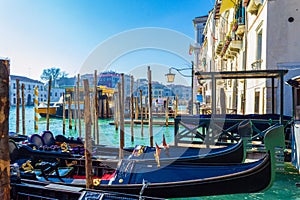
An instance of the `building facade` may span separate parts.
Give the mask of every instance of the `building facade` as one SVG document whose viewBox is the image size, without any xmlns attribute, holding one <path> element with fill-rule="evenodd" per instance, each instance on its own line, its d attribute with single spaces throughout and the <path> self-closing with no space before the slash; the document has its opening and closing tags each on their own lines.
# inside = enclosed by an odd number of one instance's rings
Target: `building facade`
<svg viewBox="0 0 300 200">
<path fill-rule="evenodd" d="M 205 37 L 201 47 L 201 59 L 206 61 L 201 70 L 206 71 L 229 71 L 283 69 L 289 69 L 288 73 L 284 78 L 287 79 L 300 73 L 299 68 L 300 58 L 297 53 L 300 42 L 297 35 L 300 31 L 300 14 L 298 10 L 300 6 L 300 1 L 294 0 L 285 1 L 255 0 L 216 0 L 214 8 L 209 13 L 204 31 Z M 225 101 L 225 106 L 227 111 L 232 111 L 243 114 L 263 114 L 271 112 L 271 81 L 266 79 L 261 79 L 231 80 L 230 79 L 217 81 L 217 106 L 220 111 L 220 102 Z M 291 95 L 289 94 L 291 90 L 288 86 L 284 86 L 285 101 L 284 106 L 284 113 L 291 116 Z M 209 99 L 211 94 L 211 82 L 207 80 L 204 84 L 205 99 Z M 275 94 L 279 97 L 279 83 L 275 80 Z M 276 98 L 276 113 L 279 113 L 279 99 L 281 98 Z M 225 95 L 221 95 L 224 91 Z"/>
<path fill-rule="evenodd" d="M 102 85 L 107 87 L 109 88 L 113 88 L 117 89 L 117 85 L 118 83 L 121 79 L 121 74 L 113 71 L 109 71 L 107 72 L 103 72 L 98 75 L 98 85 Z M 126 74 L 124 74 L 124 83 L 125 89 L 124 87 L 125 92 L 124 92 L 126 97 L 129 97 L 130 92 L 130 88 L 131 76 Z"/>
<path fill-rule="evenodd" d="M 9 88 L 10 94 L 9 93 L 10 99 L 10 105 L 15 106 L 17 102 L 17 84 L 16 80 L 18 79 L 19 81 L 20 95 L 20 106 L 22 102 L 22 84 L 24 84 L 24 101 L 25 105 L 33 105 L 34 103 L 34 89 L 37 85 L 38 89 L 38 98 L 39 102 L 47 101 L 47 92 L 44 87 L 44 85 L 42 82 L 28 78 L 27 77 L 11 75 L 10 78 L 10 90 Z"/>
</svg>

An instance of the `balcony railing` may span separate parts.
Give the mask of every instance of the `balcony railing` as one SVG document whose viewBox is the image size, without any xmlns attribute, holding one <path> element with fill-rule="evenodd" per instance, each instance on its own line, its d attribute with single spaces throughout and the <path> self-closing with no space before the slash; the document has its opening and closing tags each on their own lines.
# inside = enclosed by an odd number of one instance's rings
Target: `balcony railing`
<svg viewBox="0 0 300 200">
<path fill-rule="evenodd" d="M 264 61 L 260 59 L 261 60 L 257 60 L 252 63 L 251 66 L 253 70 L 260 70 L 261 68 L 261 63 Z"/>
<path fill-rule="evenodd" d="M 232 40 L 229 46 L 230 51 L 237 52 L 238 53 L 242 47 L 242 41 L 240 40 Z"/>
</svg>

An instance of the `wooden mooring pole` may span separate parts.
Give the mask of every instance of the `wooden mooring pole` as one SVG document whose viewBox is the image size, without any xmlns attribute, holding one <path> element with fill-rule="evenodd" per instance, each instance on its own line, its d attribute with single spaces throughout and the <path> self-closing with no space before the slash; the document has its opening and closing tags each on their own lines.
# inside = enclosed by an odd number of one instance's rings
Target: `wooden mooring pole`
<svg viewBox="0 0 300 200">
<path fill-rule="evenodd" d="M 78 108 L 77 106 L 78 118 L 78 127 L 79 137 L 83 136 L 82 135 L 81 122 L 81 110 L 80 95 L 81 97 L 80 88 L 80 74 L 78 74 L 77 77 L 77 104 Z"/>
<path fill-rule="evenodd" d="M 166 122 L 165 123 L 167 127 L 169 124 L 168 120 L 169 122 L 169 97 L 167 97 L 165 109 L 165 114 Z"/>
<path fill-rule="evenodd" d="M 105 102 L 106 104 L 106 108 L 105 106 L 106 110 L 106 118 L 110 118 L 110 113 L 109 102 L 109 98 L 108 95 Z"/>
<path fill-rule="evenodd" d="M 10 200 L 10 157 L 8 149 L 9 149 L 8 138 L 9 140 L 9 75 L 10 73 L 9 60 L 0 60 L 0 109 L 0 120 L 0 175 L 0 199 L 6 200 Z"/>
<path fill-rule="evenodd" d="M 16 88 L 17 92 L 16 90 L 17 95 L 16 106 L 16 133 L 19 133 L 20 117 L 20 86 L 19 79 L 16 79 Z"/>
<path fill-rule="evenodd" d="M 146 116 L 145 114 L 145 119 L 148 119 L 148 107 L 147 100 L 147 96 L 145 96 L 145 110 Z"/>
<path fill-rule="evenodd" d="M 144 123 L 143 119 L 144 117 L 142 116 L 146 113 L 145 112 L 143 108 L 143 101 L 142 94 L 142 90 L 139 91 L 140 97 L 140 106 L 141 110 L 140 108 L 141 112 L 141 135 L 143 138 L 144 134 L 144 129 L 143 131 L 144 127 Z"/>
<path fill-rule="evenodd" d="M 72 109 L 71 106 L 72 108 L 71 101 L 72 97 L 71 94 L 69 94 L 68 99 L 68 117 L 69 125 L 69 129 L 72 129 Z"/>
<path fill-rule="evenodd" d="M 98 103 L 99 107 L 99 116 L 102 118 L 104 118 L 104 113 L 103 108 L 104 110 L 103 101 L 104 103 L 103 99 L 102 90 L 100 90 L 99 93 L 100 93 L 99 98 L 99 105 Z"/>
<path fill-rule="evenodd" d="M 114 95 L 114 116 L 115 130 L 118 130 L 119 128 L 119 116 L 118 118 L 119 114 L 119 106 L 118 95 L 119 91 L 117 92 L 115 92 Z"/>
<path fill-rule="evenodd" d="M 131 142 L 134 142 L 134 118 L 133 120 L 134 116 L 133 118 L 134 112 L 134 107 L 133 100 L 134 96 L 133 93 L 134 79 L 132 75 L 131 74 L 130 90 L 130 121 L 131 137 Z"/>
<path fill-rule="evenodd" d="M 119 82 L 118 86 L 119 94 L 119 98 L 120 102 L 119 105 L 120 111 L 119 109 L 120 115 L 120 142 L 119 155 L 119 159 L 123 159 L 124 156 L 123 153 L 125 135 L 123 134 L 125 134 L 124 130 L 125 126 L 124 119 L 124 75 L 122 72 L 121 77 L 121 85 Z"/>
<path fill-rule="evenodd" d="M 78 129 L 76 129 L 78 132 L 79 134 L 79 125 L 80 127 L 79 122 L 80 122 L 79 113 L 79 109 L 78 109 L 79 107 L 78 94 L 79 96 L 78 91 L 77 84 L 74 88 L 74 96 L 75 106 L 74 110 L 75 108 L 74 112 L 76 113 L 76 125 L 77 123 L 76 128 Z"/>
<path fill-rule="evenodd" d="M 90 95 L 89 84 L 87 79 L 84 79 L 83 81 L 85 97 L 84 102 L 84 111 L 85 131 L 85 162 L 86 182 L 86 188 L 91 189 L 93 188 L 93 178 L 92 159 L 92 145 L 91 126 L 91 121 L 90 102 Z"/>
<path fill-rule="evenodd" d="M 176 118 L 178 114 L 178 103 L 179 105 L 178 100 L 178 95 L 176 95 L 176 97 L 175 102 L 176 100 L 175 109 L 175 114 L 174 118 Z"/>
<path fill-rule="evenodd" d="M 97 87 L 98 85 L 98 81 L 97 70 L 95 70 L 94 73 L 94 130 L 96 137 L 96 144 L 100 144 L 99 133 L 99 125 L 98 116 L 99 118 L 98 113 L 98 91 Z"/>
<path fill-rule="evenodd" d="M 26 135 L 26 131 L 25 120 L 25 96 L 24 92 L 25 86 L 23 82 L 21 87 L 22 97 L 22 134 L 25 135 Z"/>
<path fill-rule="evenodd" d="M 52 81 L 52 77 L 50 77 L 48 84 L 48 92 L 47 103 L 46 118 L 46 130 L 49 130 L 50 122 L 49 118 L 50 106 L 50 99 L 51 89 Z"/>
<path fill-rule="evenodd" d="M 152 124 L 153 126 L 152 111 L 152 85 L 151 70 L 149 65 L 148 68 L 148 72 L 147 70 L 148 80 L 148 97 L 149 113 L 149 134 L 150 142 L 150 146 L 153 147 L 153 128 Z"/>
<path fill-rule="evenodd" d="M 103 114 L 104 118 L 107 118 L 107 108 L 106 99 L 103 98 L 102 101 L 103 99 L 103 112 L 104 110 Z"/>
<path fill-rule="evenodd" d="M 77 106 L 77 102 L 76 97 L 77 99 L 76 90 L 76 86 L 74 86 L 73 91 L 74 91 L 73 94 L 73 99 L 74 107 L 73 111 L 74 125 L 74 129 L 76 132 L 77 128 L 77 119 L 78 117 L 77 112 L 77 108 L 76 110 Z"/>
<path fill-rule="evenodd" d="M 34 130 L 37 131 L 38 131 L 38 119 L 39 121 L 38 114 L 38 86 L 35 86 L 34 91 Z"/>
<path fill-rule="evenodd" d="M 91 118 L 92 134 L 92 138 L 95 142 L 96 137 L 95 132 L 95 114 L 94 99 L 94 94 L 95 93 L 91 92 L 90 99 L 90 107 L 91 111 L 90 109 L 91 114 Z"/>
<path fill-rule="evenodd" d="M 139 112 L 138 99 L 138 97 L 136 97 L 134 98 L 135 102 L 135 119 L 138 120 Z"/>
<path fill-rule="evenodd" d="M 65 135 L 65 128 L 66 122 L 66 118 L 65 111 L 66 113 L 65 104 L 65 93 L 63 93 L 63 135 Z"/>
</svg>

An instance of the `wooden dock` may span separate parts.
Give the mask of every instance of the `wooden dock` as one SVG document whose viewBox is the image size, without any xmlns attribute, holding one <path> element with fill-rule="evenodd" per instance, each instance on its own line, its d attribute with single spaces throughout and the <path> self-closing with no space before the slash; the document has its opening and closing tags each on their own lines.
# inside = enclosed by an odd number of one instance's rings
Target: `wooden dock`
<svg viewBox="0 0 300 200">
<path fill-rule="evenodd" d="M 163 126 L 168 124 L 169 125 L 173 125 L 175 124 L 174 121 L 168 121 L 168 123 L 165 122 L 167 121 L 153 121 L 152 124 L 155 125 L 159 125 Z M 138 125 L 142 124 L 142 120 L 133 120 L 133 123 L 137 125 Z M 149 121 L 147 120 L 143 120 L 143 124 L 148 125 L 149 123 Z M 129 124 L 132 122 L 129 120 L 125 120 L 124 122 L 125 124 Z M 115 125 L 115 122 L 111 122 L 108 124 L 112 125 Z"/>
</svg>

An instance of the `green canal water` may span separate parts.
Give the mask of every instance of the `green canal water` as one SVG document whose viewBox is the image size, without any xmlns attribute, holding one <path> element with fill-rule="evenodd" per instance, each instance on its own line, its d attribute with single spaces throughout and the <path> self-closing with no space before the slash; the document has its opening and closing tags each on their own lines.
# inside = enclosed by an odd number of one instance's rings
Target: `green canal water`
<svg viewBox="0 0 300 200">
<path fill-rule="evenodd" d="M 296 187 L 296 183 L 300 183 L 300 176 L 291 165 L 290 163 L 285 163 L 286 172 L 282 173 L 277 173 L 275 181 L 272 186 L 272 187 L 267 190 L 260 193 L 246 194 L 225 195 L 205 197 L 187 198 L 191 200 L 242 200 L 240 199 L 249 200 L 288 200 L 300 200 L 300 187 Z M 118 146 L 119 136 L 119 131 L 116 131 L 114 126 L 108 124 L 113 120 L 99 120 L 99 126 L 100 144 L 104 144 L 114 146 Z M 145 124 L 142 137 L 141 125 L 136 125 L 134 128 L 134 132 L 135 138 L 134 142 L 131 142 L 130 125 L 125 125 L 125 146 L 133 146 L 136 144 L 149 145 L 148 130 L 148 126 Z M 34 112 L 33 107 L 26 107 L 25 112 L 25 134 L 28 135 L 46 130 L 46 118 L 40 118 L 38 123 L 39 129 L 38 131 L 34 131 Z M 173 126 L 165 127 L 167 126 L 154 126 L 153 128 L 154 142 L 161 143 L 163 134 L 165 135 L 167 143 L 173 143 L 173 138 L 174 130 Z M 50 119 L 50 129 L 54 135 L 62 134 L 63 124 L 61 119 Z M 9 130 L 15 133 L 16 127 L 16 107 L 10 107 L 9 126 Z M 68 121 L 66 121 L 66 136 L 70 136 L 77 137 L 79 132 L 73 129 L 68 129 Z M 20 118 L 20 133 L 22 133 L 22 121 Z M 84 130 L 83 124 L 82 120 L 82 130 Z M 182 198 L 178 198 L 177 200 L 182 200 Z"/>
</svg>

